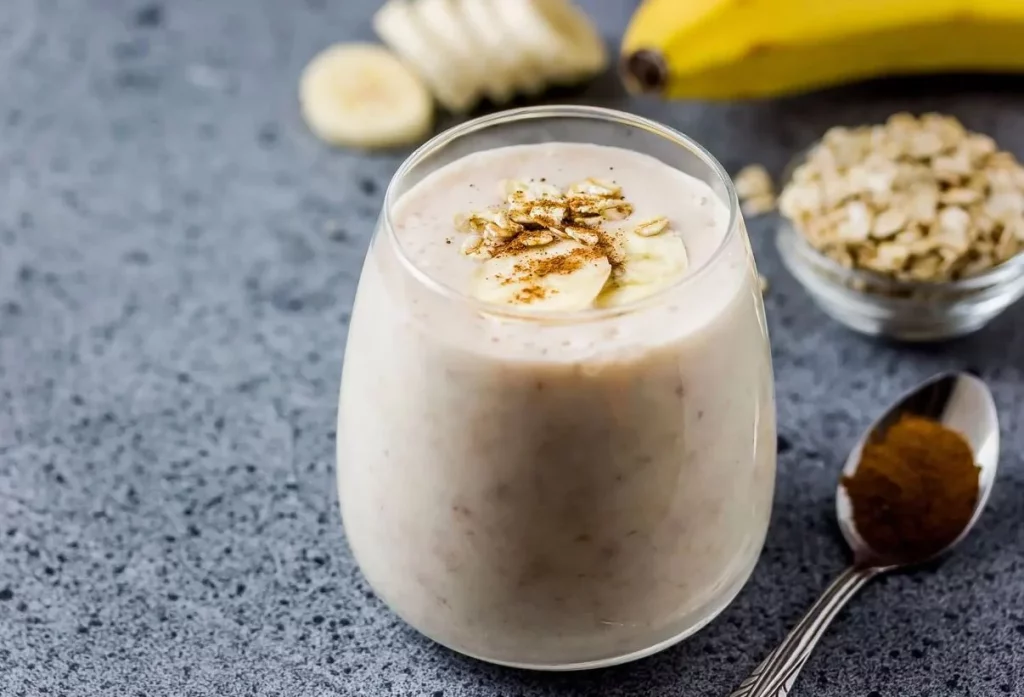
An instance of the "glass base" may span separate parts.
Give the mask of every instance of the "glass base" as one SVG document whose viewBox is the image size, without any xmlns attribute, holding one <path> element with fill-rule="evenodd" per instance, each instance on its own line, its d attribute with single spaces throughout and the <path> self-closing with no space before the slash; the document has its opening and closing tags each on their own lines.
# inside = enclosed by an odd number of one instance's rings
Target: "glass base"
<svg viewBox="0 0 1024 697">
<path fill-rule="evenodd" d="M 548 664 L 526 663 L 496 659 L 466 651 L 437 640 L 424 632 L 419 632 L 429 639 L 451 651 L 476 660 L 496 665 L 519 669 L 550 672 L 562 672 L 588 670 L 610 667 L 627 663 L 651 656 L 673 646 L 695 634 L 716 619 L 733 601 L 749 580 L 760 556 L 760 549 L 747 567 L 714 601 L 705 606 L 701 619 L 677 634 L 642 649 L 624 654 L 610 656 L 587 661 L 561 664 Z"/>
</svg>

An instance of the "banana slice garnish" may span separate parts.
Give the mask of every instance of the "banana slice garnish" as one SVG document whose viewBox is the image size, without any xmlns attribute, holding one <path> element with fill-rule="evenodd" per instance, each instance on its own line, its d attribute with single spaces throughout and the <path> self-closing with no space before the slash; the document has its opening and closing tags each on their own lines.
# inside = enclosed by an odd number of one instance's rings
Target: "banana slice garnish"
<svg viewBox="0 0 1024 697">
<path fill-rule="evenodd" d="M 433 122 L 433 101 L 423 82 L 393 54 L 383 47 L 371 44 L 336 44 L 318 55 L 307 65 L 300 79 L 299 96 L 302 113 L 310 129 L 319 137 L 332 144 L 370 148 L 404 145 L 422 140 L 431 129 Z"/>
<path fill-rule="evenodd" d="M 572 311 L 595 307 L 617 307 L 648 297 L 676 282 L 688 270 L 689 260 L 682 238 L 671 229 L 671 222 L 665 215 L 633 221 L 615 229 L 604 228 L 604 223 L 632 217 L 633 208 L 616 182 L 589 178 L 562 189 L 542 179 L 504 180 L 498 184 L 504 203 L 479 211 L 457 214 L 453 221 L 455 229 L 468 235 L 459 248 L 463 255 L 483 260 L 469 288 L 472 296 L 491 304 L 520 306 L 527 309 Z"/>
<path fill-rule="evenodd" d="M 682 239 L 673 231 L 664 231 L 652 236 L 643 236 L 630 230 L 619 234 L 619 242 L 623 258 L 614 278 L 609 281 L 594 303 L 598 307 L 611 307 L 625 305 L 649 296 L 673 284 L 685 273 L 689 266 L 688 256 Z"/>
<path fill-rule="evenodd" d="M 611 268 L 609 260 L 595 248 L 570 240 L 560 240 L 534 247 L 519 245 L 485 261 L 478 270 L 471 286 L 471 294 L 479 300 L 492 304 L 513 306 L 518 309 L 546 311 L 578 311 L 592 306 L 609 279 Z"/>
</svg>

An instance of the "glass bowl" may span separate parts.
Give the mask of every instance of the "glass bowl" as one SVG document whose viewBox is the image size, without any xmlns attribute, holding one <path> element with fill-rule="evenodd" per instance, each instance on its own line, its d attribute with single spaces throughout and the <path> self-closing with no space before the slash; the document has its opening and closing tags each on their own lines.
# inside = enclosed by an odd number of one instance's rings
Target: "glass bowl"
<svg viewBox="0 0 1024 697">
<path fill-rule="evenodd" d="M 984 273 L 956 281 L 932 283 L 895 280 L 872 272 L 844 267 L 814 248 L 787 218 L 780 216 L 776 242 L 783 264 L 808 292 L 819 307 L 835 320 L 860 333 L 911 342 L 937 341 L 969 334 L 983 327 L 1024 295 L 1024 253 L 1019 255 Z"/>
</svg>

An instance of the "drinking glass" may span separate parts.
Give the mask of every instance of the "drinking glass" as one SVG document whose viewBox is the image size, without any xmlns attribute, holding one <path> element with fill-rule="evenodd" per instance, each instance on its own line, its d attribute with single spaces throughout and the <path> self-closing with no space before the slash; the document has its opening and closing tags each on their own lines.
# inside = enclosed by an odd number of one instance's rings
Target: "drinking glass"
<svg viewBox="0 0 1024 697">
<path fill-rule="evenodd" d="M 732 183 L 717 161 L 696 142 L 666 126 L 630 114 L 582 106 L 544 106 L 509 111 L 472 120 L 432 139 L 409 157 L 394 176 L 366 258 L 351 319 L 341 387 L 337 446 L 339 495 L 345 533 L 360 569 L 378 596 L 412 627 L 449 648 L 492 663 L 547 670 L 590 668 L 627 661 L 658 651 L 697 631 L 725 608 L 745 583 L 757 561 L 767 529 L 774 485 L 776 436 L 772 368 L 758 278 Z M 649 155 L 704 182 L 729 211 L 728 227 L 713 255 L 672 286 L 627 306 L 541 316 L 481 303 L 412 261 L 395 230 L 393 213 L 404 192 L 431 173 L 471 153 L 509 145 L 563 142 L 618 146 Z M 439 245 L 453 232 L 438 230 Z"/>
</svg>

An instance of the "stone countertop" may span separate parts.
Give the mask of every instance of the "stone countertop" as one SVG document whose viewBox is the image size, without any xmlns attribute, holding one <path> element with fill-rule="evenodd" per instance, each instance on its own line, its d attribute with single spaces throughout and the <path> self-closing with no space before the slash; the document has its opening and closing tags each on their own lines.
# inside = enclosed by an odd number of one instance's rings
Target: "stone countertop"
<svg viewBox="0 0 1024 697">
<path fill-rule="evenodd" d="M 767 303 L 778 384 L 780 458 L 776 507 L 765 552 L 748 587 L 719 619 L 688 642 L 635 664 L 583 674 L 535 674 L 492 667 L 451 654 L 407 629 L 370 594 L 345 545 L 336 504 L 333 456 L 336 394 L 352 294 L 385 184 L 405 153 L 366 155 L 326 148 L 307 133 L 296 111 L 296 75 L 313 52 L 337 39 L 368 38 L 373 2 L 350 0 L 167 0 L 163 5 L 117 0 L 5 0 L 0 19 L 0 591 L 0 695 L 283 695 L 572 696 L 725 695 L 773 647 L 847 559 L 831 519 L 838 465 L 858 433 L 892 397 L 937 370 L 972 366 L 990 382 L 1003 415 L 1004 453 L 999 481 L 978 530 L 940 569 L 876 581 L 841 615 L 804 670 L 794 694 L 836 697 L 1024 694 L 1024 303 L 973 337 L 934 347 L 897 346 L 859 338 L 826 319 L 780 267 L 771 240 L 771 219 L 753 220 L 749 227 L 762 272 L 772 281 Z M 741 105 L 662 104 L 627 100 L 610 78 L 560 99 L 630 109 L 665 121 L 702 141 L 731 170 L 759 161 L 779 173 L 790 156 L 835 123 L 873 122 L 899 109 L 947 111 L 1024 154 L 1024 94 L 1001 80 L 974 81 L 968 91 L 939 80 L 872 85 L 787 100 Z M 634 2 L 589 0 L 609 40 L 617 39 Z"/>
</svg>

